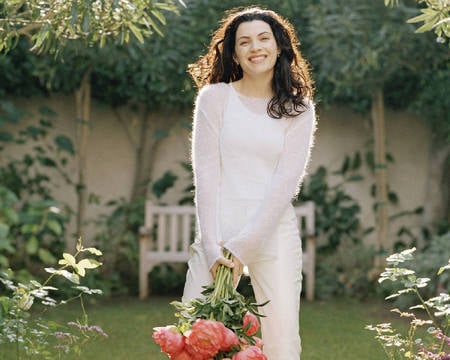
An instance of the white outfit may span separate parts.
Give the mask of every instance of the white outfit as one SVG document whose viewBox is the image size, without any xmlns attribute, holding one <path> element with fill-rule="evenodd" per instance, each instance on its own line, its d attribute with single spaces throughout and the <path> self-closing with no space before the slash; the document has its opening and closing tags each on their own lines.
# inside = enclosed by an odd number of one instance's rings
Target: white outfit
<svg viewBox="0 0 450 360">
<path fill-rule="evenodd" d="M 258 303 L 271 301 L 259 310 L 267 317 L 261 319 L 264 351 L 270 360 L 296 360 L 300 358 L 299 314 L 301 283 L 301 245 L 295 214 L 290 202 L 297 192 L 304 174 L 310 151 L 315 127 L 314 105 L 309 101 L 304 112 L 296 118 L 273 119 L 267 113 L 268 99 L 259 99 L 240 96 L 231 84 L 219 83 L 203 87 L 197 98 L 194 116 L 192 159 L 193 163 L 198 227 L 199 233 L 192 247 L 193 253 L 189 266 L 183 299 L 185 301 L 201 296 L 202 287 L 213 282 L 209 270 L 221 255 L 222 247 L 228 249 L 248 267 L 256 299 Z"/>
</svg>

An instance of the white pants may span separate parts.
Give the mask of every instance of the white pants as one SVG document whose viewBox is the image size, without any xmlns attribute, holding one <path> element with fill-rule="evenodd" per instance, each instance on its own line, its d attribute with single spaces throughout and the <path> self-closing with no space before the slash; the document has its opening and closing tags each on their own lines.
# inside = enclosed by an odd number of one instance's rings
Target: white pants
<svg viewBox="0 0 450 360">
<path fill-rule="evenodd" d="M 261 317 L 262 339 L 264 343 L 264 352 L 269 360 L 300 360 L 301 342 L 299 332 L 299 318 L 301 283 L 302 278 L 301 271 L 302 262 L 301 243 L 297 231 L 289 227 L 281 231 L 278 243 L 278 257 L 274 260 L 262 261 L 247 265 L 257 303 L 262 303 L 270 299 L 269 304 L 259 308 L 259 312 L 267 317 Z M 193 254 L 188 263 L 189 267 L 182 301 L 187 301 L 201 296 L 202 286 L 210 284 L 213 280 L 209 270 L 200 244 L 194 244 L 192 248 Z"/>
</svg>

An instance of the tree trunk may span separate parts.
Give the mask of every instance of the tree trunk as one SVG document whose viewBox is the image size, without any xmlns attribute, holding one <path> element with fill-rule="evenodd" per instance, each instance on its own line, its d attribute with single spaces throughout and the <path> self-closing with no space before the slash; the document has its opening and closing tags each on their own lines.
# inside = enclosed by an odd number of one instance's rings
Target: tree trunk
<svg viewBox="0 0 450 360">
<path fill-rule="evenodd" d="M 152 173 L 154 166 L 156 153 L 158 146 L 167 135 L 171 127 L 175 122 L 174 117 L 168 114 L 156 113 L 150 113 L 147 109 L 142 116 L 141 130 L 139 135 L 138 144 L 136 148 L 136 166 L 134 174 L 133 186 L 131 198 L 132 201 L 141 198 L 147 198 L 151 196 L 151 191 L 149 191 L 149 185 L 152 179 Z"/>
<path fill-rule="evenodd" d="M 76 236 L 84 238 L 84 224 L 88 199 L 87 185 L 86 181 L 87 175 L 87 147 L 90 123 L 90 111 L 91 89 L 90 81 L 91 75 L 91 69 L 89 68 L 84 75 L 79 88 L 75 92 L 76 107 L 77 127 L 78 153 L 78 162 L 79 160 L 78 170 L 77 201 Z"/>
<path fill-rule="evenodd" d="M 379 255 L 375 265 L 380 266 L 384 265 L 383 256 L 390 248 L 390 244 L 388 240 L 388 216 L 387 181 L 387 173 L 385 141 L 386 143 L 385 129 L 384 102 L 382 87 L 380 87 L 376 90 L 372 100 L 371 111 L 374 133 L 374 154 L 375 166 L 376 188 L 376 231 L 377 241 L 376 245 Z"/>
</svg>

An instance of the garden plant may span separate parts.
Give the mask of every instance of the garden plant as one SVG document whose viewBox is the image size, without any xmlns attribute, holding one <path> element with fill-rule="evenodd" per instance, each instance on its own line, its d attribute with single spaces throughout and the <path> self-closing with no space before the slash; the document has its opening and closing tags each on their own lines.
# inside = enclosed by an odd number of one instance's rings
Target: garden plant
<svg viewBox="0 0 450 360">
<path fill-rule="evenodd" d="M 402 286 L 396 292 L 385 299 L 392 299 L 411 294 L 418 300 L 418 304 L 409 307 L 409 310 L 405 311 L 395 308 L 391 311 L 398 314 L 403 318 L 407 318 L 409 322 L 409 329 L 405 335 L 388 323 L 382 323 L 375 325 L 369 325 L 365 328 L 376 333 L 375 338 L 382 346 L 388 360 L 408 359 L 421 360 L 450 360 L 450 339 L 449 335 L 450 325 L 450 293 L 445 290 L 445 282 L 448 282 L 448 270 L 450 270 L 450 258 L 447 264 L 439 268 L 437 274 L 440 278 L 440 292 L 434 296 L 427 298 L 422 296 L 422 289 L 428 286 L 431 278 L 419 277 L 414 270 L 406 267 L 404 263 L 414 260 L 415 247 L 390 256 L 386 260 L 388 265 L 379 278 L 380 283 L 389 280 Z"/>
<path fill-rule="evenodd" d="M 14 280 L 14 275 L 11 270 L 0 272 L 0 288 L 3 294 L 0 298 L 0 343 L 7 353 L 2 350 L 0 359 L 27 359 L 63 359 L 68 354 L 73 353 L 80 355 L 83 346 L 89 341 L 108 336 L 101 327 L 89 324 L 88 316 L 85 310 L 84 299 L 88 295 L 101 294 L 100 290 L 80 285 L 80 278 L 84 277 L 87 270 L 97 268 L 102 264 L 93 257 L 102 255 L 101 251 L 92 247 L 84 248 L 80 240 L 77 245 L 75 254 L 63 253 L 63 257 L 59 260 L 57 268 L 49 267 L 44 270 L 50 274 L 43 283 L 33 280 L 23 283 Z M 48 312 L 58 307 L 74 300 L 79 300 L 81 309 L 81 318 L 62 324 L 48 320 Z M 53 285 L 55 277 L 63 277 L 71 282 L 77 294 L 69 298 L 62 297 L 58 288 Z"/>
</svg>

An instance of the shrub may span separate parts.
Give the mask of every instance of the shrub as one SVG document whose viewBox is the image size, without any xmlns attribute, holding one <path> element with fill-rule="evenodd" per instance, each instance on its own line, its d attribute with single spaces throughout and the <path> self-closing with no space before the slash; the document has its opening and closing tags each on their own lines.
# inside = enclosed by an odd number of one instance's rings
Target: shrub
<svg viewBox="0 0 450 360">
<path fill-rule="evenodd" d="M 375 339 L 380 343 L 384 350 L 387 359 L 392 360 L 402 359 L 427 360 L 444 360 L 450 358 L 450 338 L 448 334 L 450 327 L 450 293 L 446 292 L 441 292 L 428 298 L 423 296 L 424 291 L 430 283 L 430 279 L 418 276 L 415 271 L 404 266 L 404 263 L 414 260 L 415 247 L 390 256 L 386 259 L 388 266 L 380 276 L 379 281 L 381 283 L 388 280 L 400 285 L 400 289 L 385 299 L 391 299 L 401 297 L 408 293 L 414 295 L 418 304 L 409 307 L 409 311 L 402 311 L 394 308 L 392 311 L 409 320 L 409 329 L 405 334 L 392 327 L 391 323 L 384 323 L 375 325 L 369 325 L 365 328 L 376 333 Z M 441 267 L 437 272 L 437 277 L 447 277 L 450 269 L 450 260 L 447 253 L 447 264 Z"/>
<path fill-rule="evenodd" d="M 12 352 L 15 353 L 15 358 L 54 359 L 70 353 L 80 354 L 82 347 L 87 341 L 108 335 L 98 326 L 89 324 L 84 305 L 84 297 L 96 294 L 101 294 L 101 290 L 93 289 L 80 285 L 80 277 L 84 277 L 86 272 L 101 265 L 98 261 L 86 255 L 101 255 L 100 251 L 95 248 L 85 248 L 78 242 L 76 255 L 64 253 L 63 258 L 59 260 L 60 267 L 56 268 L 46 268 L 45 271 L 50 274 L 43 283 L 33 280 L 23 283 L 15 281 L 13 271 L 6 271 L 0 272 L 0 289 L 3 294 L 0 298 L 0 344 L 14 344 Z M 63 325 L 45 319 L 44 313 L 75 299 L 79 299 L 82 312 L 81 320 L 73 321 Z M 60 290 L 53 285 L 53 280 L 58 277 L 62 277 L 68 280 L 73 284 L 77 294 L 71 298 L 67 298 L 57 301 L 53 297 Z M 38 302 L 41 306 L 39 313 L 35 309 Z M 31 309 L 35 310 L 32 314 Z"/>
</svg>

